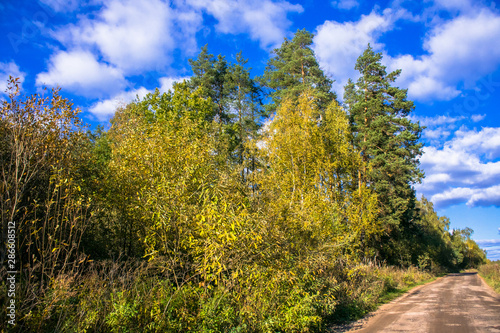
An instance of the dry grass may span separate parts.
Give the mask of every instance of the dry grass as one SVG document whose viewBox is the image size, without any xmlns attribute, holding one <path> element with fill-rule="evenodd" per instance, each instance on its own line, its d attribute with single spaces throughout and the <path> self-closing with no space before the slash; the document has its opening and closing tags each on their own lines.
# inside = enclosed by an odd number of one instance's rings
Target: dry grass
<svg viewBox="0 0 500 333">
<path fill-rule="evenodd" d="M 494 261 L 496 262 L 491 262 L 487 264 L 480 266 L 478 270 L 480 275 L 484 278 L 487 283 L 498 293 L 500 293 L 500 261 Z"/>
</svg>

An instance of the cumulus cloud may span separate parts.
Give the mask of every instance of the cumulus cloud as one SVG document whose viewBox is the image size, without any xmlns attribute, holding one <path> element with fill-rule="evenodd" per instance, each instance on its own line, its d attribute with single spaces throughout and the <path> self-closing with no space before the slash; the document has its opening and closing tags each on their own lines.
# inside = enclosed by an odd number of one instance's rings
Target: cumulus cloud
<svg viewBox="0 0 500 333">
<path fill-rule="evenodd" d="M 480 130 L 472 130 L 463 127 L 454 133 L 453 139 L 444 143 L 442 148 L 430 146 L 424 148 L 424 153 L 420 160 L 422 168 L 426 171 L 426 177 L 421 185 L 416 186 L 418 191 L 429 197 L 437 206 L 442 207 L 461 203 L 465 203 L 470 206 L 500 206 L 500 161 L 496 161 L 500 155 L 500 128 L 485 127 Z"/>
<path fill-rule="evenodd" d="M 111 98 L 102 100 L 95 103 L 89 108 L 89 112 L 95 116 L 100 121 L 105 121 L 110 119 L 115 113 L 116 109 L 129 103 L 137 99 L 143 99 L 148 93 L 152 93 L 154 91 L 141 87 L 139 88 L 121 92 L 116 94 Z M 168 92 L 173 86 L 174 82 L 181 82 L 188 77 L 163 77 L 158 80 L 160 84 L 159 89 L 160 92 Z"/>
<path fill-rule="evenodd" d="M 500 15 L 487 8 L 482 8 L 461 14 L 453 19 L 439 23 L 430 30 L 422 46 L 426 54 L 419 56 L 404 55 L 389 59 L 391 69 L 402 68 L 403 72 L 397 83 L 407 87 L 411 98 L 424 101 L 429 100 L 449 100 L 459 95 L 461 91 L 456 88 L 461 82 L 467 87 L 471 87 L 482 77 L 498 68 L 500 64 L 500 50 L 497 46 L 500 42 Z M 459 2 L 455 2 L 458 7 Z"/>
<path fill-rule="evenodd" d="M 482 248 L 487 251 L 487 257 L 491 260 L 500 260 L 500 239 L 488 239 L 486 240 L 476 240 L 476 243 Z M 499 234 L 500 232 L 500 227 L 499 229 Z"/>
<path fill-rule="evenodd" d="M 461 150 L 469 151 L 486 155 L 487 158 L 492 159 L 500 157 L 500 128 L 486 127 L 479 130 L 469 130 L 465 128 L 462 128 L 455 133 L 455 138 L 453 142 L 453 146 Z"/>
<path fill-rule="evenodd" d="M 439 146 L 443 141 L 443 139 L 447 139 L 461 123 L 475 123 L 484 119 L 486 115 L 475 114 L 469 117 L 463 116 L 458 116 L 440 115 L 432 117 L 414 116 L 410 116 L 410 119 L 414 122 L 419 122 L 421 126 L 426 127 L 423 132 L 423 137 L 430 140 L 431 144 Z M 493 140 L 497 140 L 497 134 L 495 129 L 486 129 L 483 135 L 492 135 Z M 473 135 L 468 132 L 469 140 L 483 140 L 486 138 L 478 138 L 479 134 Z M 462 131 L 457 131 L 456 136 L 462 136 Z M 488 145 L 487 150 L 491 147 L 491 143 L 484 143 L 484 145 Z"/>
<path fill-rule="evenodd" d="M 449 11 L 451 10 L 452 11 L 456 10 L 463 11 L 469 10 L 473 7 L 469 0 L 434 0 L 434 5 L 438 8 L 444 9 Z"/>
<path fill-rule="evenodd" d="M 478 122 L 483 120 L 486 116 L 486 114 L 481 115 L 479 114 L 475 114 L 471 116 L 471 120 L 474 122 Z"/>
<path fill-rule="evenodd" d="M 62 44 L 65 49 L 54 53 L 49 60 L 49 69 L 37 76 L 37 84 L 60 85 L 65 89 L 86 97 L 110 98 L 123 90 L 132 76 L 149 71 L 165 71 L 171 64 L 175 50 L 181 50 L 184 55 L 194 54 L 197 49 L 196 33 L 202 28 L 204 13 L 213 16 L 217 21 L 216 30 L 223 33 L 232 34 L 246 33 L 264 47 L 275 46 L 281 42 L 291 24 L 287 17 L 288 13 L 304 11 L 302 7 L 283 0 L 276 1 L 264 0 L 249 2 L 241 0 L 213 0 L 209 1 L 189 0 L 147 0 L 139 2 L 131 0 L 111 0 L 107 2 L 95 2 L 94 11 L 79 15 L 76 22 L 49 31 L 50 35 Z M 64 2 L 57 0 L 43 0 L 44 4 L 58 11 L 72 11 L 71 2 Z M 102 102 L 99 107 L 110 104 Z"/>
<path fill-rule="evenodd" d="M 461 120 L 465 119 L 465 117 L 463 116 L 453 117 L 445 115 L 437 115 L 439 116 L 431 117 L 421 117 L 415 116 L 411 118 L 414 121 L 419 121 L 420 125 L 423 126 L 435 126 L 447 124 L 453 124 Z"/>
<path fill-rule="evenodd" d="M 172 89 L 174 83 L 178 82 L 182 82 L 189 79 L 189 77 L 163 77 L 159 79 L 160 85 L 159 89 L 161 93 L 162 92 L 167 92 Z"/>
<path fill-rule="evenodd" d="M 450 136 L 451 132 L 450 131 L 445 129 L 446 128 L 438 128 L 436 129 L 424 129 L 423 133 L 423 137 L 429 139 L 433 142 L 437 142 L 437 143 L 443 139 L 445 139 Z"/>
<path fill-rule="evenodd" d="M 388 30 L 392 27 L 394 19 L 391 10 L 387 10 L 382 14 L 373 12 L 368 15 L 362 15 L 359 21 L 341 23 L 334 21 L 327 21 L 318 27 L 314 41 L 313 49 L 318 59 L 320 65 L 326 73 L 333 77 L 338 81 L 334 83 L 334 90 L 341 91 L 349 78 L 354 78 L 358 76 L 357 72 L 354 69 L 356 60 L 366 48 L 369 42 L 375 49 L 379 49 L 383 46 L 376 43 L 377 38 L 384 32 Z"/>
<path fill-rule="evenodd" d="M 138 2 L 129 0 L 113 0 L 105 4 L 100 11 L 91 17 L 84 17 L 76 24 L 63 27 L 52 35 L 69 48 L 80 48 L 98 51 L 106 61 L 119 68 L 127 74 L 135 74 L 141 71 L 164 67 L 171 59 L 170 55 L 172 50 L 176 45 L 173 36 L 173 24 L 174 14 L 168 3 L 158 0 L 151 0 Z M 183 19 L 189 20 L 184 14 Z"/>
<path fill-rule="evenodd" d="M 301 13 L 303 9 L 302 5 L 294 4 L 282 0 L 274 2 L 270 0 L 258 0 L 254 1 L 236 0 L 187 0 L 187 2 L 195 8 L 202 10 L 215 18 L 218 22 L 216 29 L 220 32 L 228 34 L 243 33 L 249 33 L 251 39 L 258 41 L 263 48 L 274 47 L 281 43 L 286 34 L 286 30 L 291 24 L 287 17 L 288 13 Z"/>
<path fill-rule="evenodd" d="M 121 71 L 115 67 L 104 63 L 100 63 L 91 52 L 78 50 L 69 52 L 63 51 L 58 52 L 50 58 L 48 71 L 38 74 L 36 78 L 36 83 L 39 87 L 43 85 L 52 86 L 59 85 L 65 89 L 82 96 L 91 97 L 101 97 L 122 90 L 126 83 L 125 79 Z"/>
<path fill-rule="evenodd" d="M 142 86 L 141 88 L 117 94 L 111 98 L 100 101 L 94 104 L 88 111 L 95 116 L 98 120 L 102 121 L 109 120 L 113 115 L 118 107 L 123 106 L 131 102 L 136 99 L 141 99 L 147 95 L 150 91 Z"/>
<path fill-rule="evenodd" d="M 15 62 L 11 61 L 12 62 L 4 63 L 0 62 L 0 96 L 5 95 L 5 93 L 7 89 L 9 76 L 20 79 L 20 83 L 22 84 L 25 78 L 25 73 L 21 71 L 19 67 Z"/>
</svg>

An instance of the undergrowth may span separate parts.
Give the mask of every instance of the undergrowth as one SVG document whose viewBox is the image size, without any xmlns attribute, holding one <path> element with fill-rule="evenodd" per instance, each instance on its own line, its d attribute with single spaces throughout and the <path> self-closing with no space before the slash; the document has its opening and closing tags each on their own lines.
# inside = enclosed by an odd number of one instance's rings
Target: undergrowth
<svg viewBox="0 0 500 333">
<path fill-rule="evenodd" d="M 405 269 L 367 264 L 348 264 L 338 261 L 326 268 L 322 275 L 314 278 L 305 272 L 300 276 L 293 272 L 261 267 L 261 275 L 237 280 L 228 275 L 217 285 L 206 285 L 193 277 L 187 277 L 182 284 L 176 284 L 170 275 L 165 273 L 164 264 L 161 260 L 150 262 L 118 262 L 106 261 L 90 264 L 84 273 L 75 274 L 61 274 L 50 283 L 50 287 L 39 295 L 28 312 L 18 314 L 17 332 L 234 332 L 323 332 L 330 324 L 353 320 L 376 308 L 380 303 L 398 295 L 412 286 L 430 279 L 432 275 L 413 267 Z M 0 294 L 0 299 L 5 299 L 6 295 Z"/>
<path fill-rule="evenodd" d="M 498 293 L 500 293 L 500 261 L 494 261 L 496 262 L 491 262 L 483 265 L 478 268 L 478 272 L 493 289 Z"/>
<path fill-rule="evenodd" d="M 359 319 L 367 313 L 374 310 L 380 305 L 392 300 L 407 291 L 412 287 L 429 281 L 433 279 L 434 275 L 428 272 L 420 270 L 414 267 L 410 267 L 406 269 L 388 266 L 358 265 L 346 271 L 347 274 L 342 277 L 342 282 L 339 289 L 338 296 L 339 303 L 333 317 L 331 318 L 332 322 L 339 323 L 351 321 Z"/>
</svg>

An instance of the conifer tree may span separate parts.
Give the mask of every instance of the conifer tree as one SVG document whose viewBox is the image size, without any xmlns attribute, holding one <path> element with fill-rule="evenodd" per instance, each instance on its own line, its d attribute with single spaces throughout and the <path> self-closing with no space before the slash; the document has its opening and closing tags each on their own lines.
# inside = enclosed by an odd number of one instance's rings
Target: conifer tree
<svg viewBox="0 0 500 333">
<path fill-rule="evenodd" d="M 285 98 L 291 98 L 295 101 L 305 90 L 313 88 L 316 102 L 320 109 L 324 109 L 332 100 L 336 100 L 336 96 L 331 90 L 333 81 L 326 77 L 319 65 L 316 59 L 314 52 L 311 48 L 314 35 L 304 29 L 296 32 L 292 40 L 285 39 L 281 47 L 274 50 L 273 52 L 275 56 L 269 60 L 264 74 L 260 79 L 262 85 L 270 90 L 269 95 L 272 99 L 272 103 L 266 106 L 270 112 L 274 112 L 280 103 Z"/>
<path fill-rule="evenodd" d="M 246 171 L 255 169 L 255 158 L 252 156 L 245 156 L 249 153 L 245 147 L 246 143 L 251 139 L 257 138 L 257 132 L 260 127 L 260 123 L 259 119 L 266 116 L 260 99 L 261 91 L 254 80 L 250 76 L 250 68 L 244 67 L 249 60 L 243 58 L 241 50 L 236 57 L 236 63 L 229 66 L 228 74 L 229 96 L 229 105 L 233 114 L 233 136 L 235 157 L 238 163 L 243 166 Z M 246 157 L 249 164 L 244 165 Z"/>
<path fill-rule="evenodd" d="M 218 118 L 221 123 L 229 123 L 230 118 L 228 112 L 228 97 L 230 93 L 228 82 L 228 64 L 224 57 L 220 55 L 217 58 L 208 52 L 208 47 L 206 44 L 201 50 L 196 60 L 190 59 L 189 62 L 194 73 L 189 82 L 191 87 L 195 89 L 200 88 L 203 97 L 211 99 L 214 104 L 214 115 Z"/>
<path fill-rule="evenodd" d="M 393 240 L 404 238 L 404 233 L 415 220 L 415 194 L 412 185 L 420 181 L 424 174 L 419 168 L 419 157 L 422 153 L 422 144 L 418 142 L 422 129 L 419 124 L 411 121 L 408 117 L 414 108 L 414 102 L 407 100 L 407 90 L 391 86 L 402 71 L 398 70 L 390 73 L 386 73 L 386 67 L 381 64 L 382 54 L 374 52 L 369 44 L 368 47 L 356 62 L 355 69 L 359 71 L 361 76 L 356 84 L 350 79 L 345 89 L 344 99 L 349 115 L 354 144 L 359 150 L 363 160 L 368 167 L 360 170 L 358 176 L 359 185 L 365 184 L 378 194 L 380 211 L 379 217 L 384 223 Z"/>
</svg>

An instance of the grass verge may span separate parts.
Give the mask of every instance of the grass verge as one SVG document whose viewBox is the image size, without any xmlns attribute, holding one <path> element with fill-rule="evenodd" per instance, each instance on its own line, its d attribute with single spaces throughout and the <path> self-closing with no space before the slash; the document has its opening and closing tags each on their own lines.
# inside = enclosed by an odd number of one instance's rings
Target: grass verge
<svg viewBox="0 0 500 333">
<path fill-rule="evenodd" d="M 478 268 L 478 271 L 481 276 L 487 283 L 490 286 L 496 291 L 494 292 L 500 293 L 500 261 L 494 261 L 496 262 L 491 262 L 487 264 L 483 265 Z"/>
<path fill-rule="evenodd" d="M 387 266 L 377 266 L 359 265 L 351 269 L 343 280 L 338 291 L 338 302 L 332 322 L 339 323 L 351 322 L 359 319 L 368 313 L 374 311 L 381 305 L 389 302 L 407 292 L 413 287 L 433 281 L 437 276 L 430 273 L 422 271 L 414 267 L 404 269 Z"/>
</svg>

